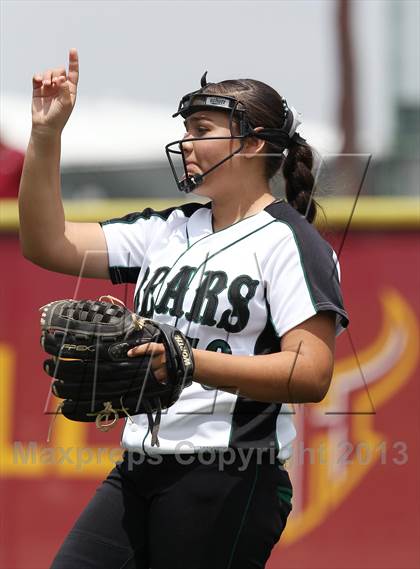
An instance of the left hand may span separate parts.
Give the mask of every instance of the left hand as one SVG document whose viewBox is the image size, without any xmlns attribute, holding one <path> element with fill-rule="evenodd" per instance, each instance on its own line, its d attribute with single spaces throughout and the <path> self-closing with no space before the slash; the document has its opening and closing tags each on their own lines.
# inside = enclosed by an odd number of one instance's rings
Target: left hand
<svg viewBox="0 0 420 569">
<path fill-rule="evenodd" d="M 150 342 L 133 348 L 126 353 L 130 357 L 141 357 L 146 355 L 151 357 L 151 368 L 157 381 L 165 384 L 168 380 L 166 361 L 166 354 L 164 345 L 162 343 Z"/>
</svg>

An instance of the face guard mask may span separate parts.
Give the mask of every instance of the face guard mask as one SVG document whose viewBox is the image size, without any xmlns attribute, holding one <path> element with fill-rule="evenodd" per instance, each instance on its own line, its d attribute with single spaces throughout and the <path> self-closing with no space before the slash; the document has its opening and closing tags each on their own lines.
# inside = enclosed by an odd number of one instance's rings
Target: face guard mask
<svg viewBox="0 0 420 569">
<path fill-rule="evenodd" d="M 201 89 L 187 94 L 180 101 L 177 112 L 171 116 L 176 117 L 180 115 L 185 119 L 192 114 L 204 110 L 221 110 L 229 113 L 229 129 L 232 136 L 220 137 L 204 137 L 183 139 L 171 142 L 165 146 L 166 154 L 179 191 L 188 193 L 194 190 L 203 183 L 205 177 L 214 170 L 243 149 L 246 137 L 253 136 L 268 142 L 279 147 L 279 154 L 291 145 L 292 141 L 301 144 L 306 144 L 305 140 L 300 137 L 296 132 L 297 127 L 301 124 L 300 115 L 293 107 L 289 108 L 285 99 L 282 99 L 284 120 L 282 128 L 265 128 L 256 132 L 249 123 L 245 106 L 239 100 L 234 97 L 219 94 L 207 94 L 203 92 L 208 84 L 206 80 L 207 71 L 201 79 Z M 183 144 L 203 140 L 241 140 L 240 147 L 210 168 L 202 174 L 188 174 Z M 183 173 L 179 179 L 175 164 L 174 159 L 181 157 Z M 232 126 L 234 121 L 239 125 L 239 135 L 232 135 Z"/>
</svg>

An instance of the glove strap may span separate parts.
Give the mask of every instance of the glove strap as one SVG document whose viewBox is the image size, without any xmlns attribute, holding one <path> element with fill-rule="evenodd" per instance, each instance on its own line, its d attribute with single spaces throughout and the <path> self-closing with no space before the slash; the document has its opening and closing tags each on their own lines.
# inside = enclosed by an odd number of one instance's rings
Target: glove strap
<svg viewBox="0 0 420 569">
<path fill-rule="evenodd" d="M 161 332 L 161 337 L 166 349 L 169 354 L 169 358 L 167 358 L 167 368 L 170 379 L 175 385 L 180 385 L 184 388 L 192 384 L 192 380 L 194 373 L 194 361 L 192 349 L 185 335 L 178 329 L 166 324 L 159 324 L 159 328 Z"/>
<path fill-rule="evenodd" d="M 159 398 L 155 399 L 157 409 L 153 427 L 151 435 L 151 443 L 153 447 L 156 443 L 156 446 L 160 446 L 160 444 L 158 438 L 158 432 L 160 427 L 161 417 L 161 403 Z"/>
<path fill-rule="evenodd" d="M 160 446 L 158 437 L 158 433 L 160 425 L 161 417 L 161 403 L 159 398 L 154 399 L 154 403 L 157 409 L 155 418 L 153 418 L 152 409 L 149 402 L 146 400 L 143 401 L 143 406 L 145 407 L 147 415 L 149 425 L 149 429 L 151 433 L 151 446 Z"/>
</svg>

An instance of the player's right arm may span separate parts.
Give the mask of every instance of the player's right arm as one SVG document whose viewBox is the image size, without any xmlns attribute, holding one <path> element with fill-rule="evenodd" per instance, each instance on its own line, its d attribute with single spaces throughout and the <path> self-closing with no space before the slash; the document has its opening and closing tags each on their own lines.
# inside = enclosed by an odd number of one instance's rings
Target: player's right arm
<svg viewBox="0 0 420 569">
<path fill-rule="evenodd" d="M 66 221 L 61 196 L 60 171 L 61 141 L 61 133 L 73 109 L 76 100 L 79 66 L 77 50 L 71 49 L 69 56 L 69 69 L 67 73 L 65 67 L 46 71 L 33 77 L 32 128 L 21 179 L 19 195 L 20 238 L 23 255 L 29 260 L 47 269 L 68 274 L 79 275 L 81 270 L 84 277 L 109 278 L 107 248 L 104 233 L 99 223 L 76 223 Z"/>
</svg>

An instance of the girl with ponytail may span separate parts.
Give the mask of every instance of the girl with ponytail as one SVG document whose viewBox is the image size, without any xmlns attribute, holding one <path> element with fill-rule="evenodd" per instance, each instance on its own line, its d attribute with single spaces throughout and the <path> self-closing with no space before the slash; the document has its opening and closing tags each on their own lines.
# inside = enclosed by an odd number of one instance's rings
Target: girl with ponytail
<svg viewBox="0 0 420 569">
<path fill-rule="evenodd" d="M 292 508 L 293 489 L 287 468 L 296 435 L 291 404 L 318 403 L 327 395 L 333 372 L 335 337 L 349 322 L 340 293 L 339 273 L 333 251 L 311 224 L 316 215 L 312 149 L 297 133 L 301 117 L 274 89 L 259 81 L 247 79 L 208 84 L 204 75 L 200 90 L 184 95 L 174 116 L 183 116 L 185 129 L 184 137 L 165 146 L 178 189 L 210 198 L 205 204 L 196 201 L 159 211 L 149 208 L 96 224 L 65 221 L 60 192 L 60 139 L 76 100 L 79 64 L 77 50 L 71 50 L 68 71 L 63 67 L 33 77 L 32 131 L 20 188 L 21 237 L 23 254 L 30 260 L 53 271 L 83 276 L 110 279 L 114 284 L 135 283 L 134 308 L 140 315 L 180 329 L 191 344 L 194 363 L 193 381 L 160 419 L 159 446 L 153 445 L 146 415 L 133 415 L 125 424 L 121 441 L 125 455 L 100 486 L 73 527 L 53 561 L 52 569 L 83 567 L 102 569 L 128 568 L 133 569 L 263 569 L 285 527 Z M 165 348 L 157 341 L 130 349 L 131 357 L 146 358 L 155 381 L 168 381 Z M 274 198 L 269 183 L 278 171 L 284 173 L 287 201 Z M 125 394 L 121 386 L 121 404 Z"/>
</svg>

